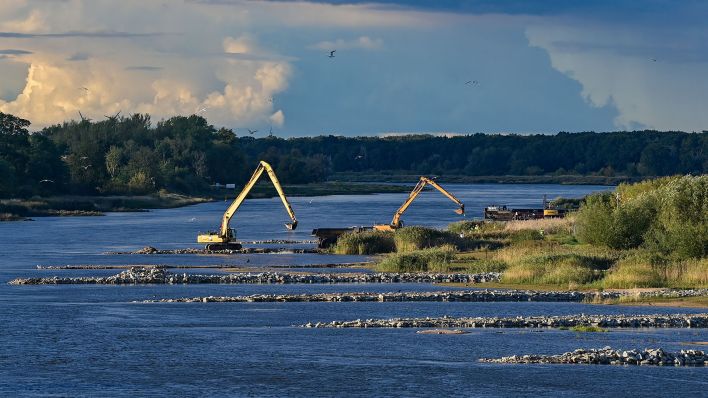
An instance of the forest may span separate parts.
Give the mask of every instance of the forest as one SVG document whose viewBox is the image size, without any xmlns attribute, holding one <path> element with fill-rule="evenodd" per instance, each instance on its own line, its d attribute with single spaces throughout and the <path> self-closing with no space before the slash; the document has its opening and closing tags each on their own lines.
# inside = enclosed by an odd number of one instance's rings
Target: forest
<svg viewBox="0 0 708 398">
<path fill-rule="evenodd" d="M 0 197 L 30 197 L 36 195 L 76 194 L 80 195 L 145 194 L 163 190 L 186 194 L 205 192 L 215 183 L 242 185 L 262 158 L 273 165 L 281 181 L 287 184 L 301 184 L 326 181 L 339 173 L 392 174 L 421 174 L 441 176 L 505 176 L 586 175 L 649 177 L 683 174 L 704 174 L 708 168 L 708 132 L 690 133 L 675 131 L 641 131 L 558 133 L 554 135 L 476 134 L 453 136 L 417 135 L 370 137 L 318 136 L 314 137 L 282 138 L 271 135 L 259 138 L 226 128 L 216 128 L 200 115 L 177 116 L 153 123 L 148 114 L 110 117 L 100 121 L 74 120 L 30 132 L 31 122 L 9 114 L 0 113 Z"/>
</svg>

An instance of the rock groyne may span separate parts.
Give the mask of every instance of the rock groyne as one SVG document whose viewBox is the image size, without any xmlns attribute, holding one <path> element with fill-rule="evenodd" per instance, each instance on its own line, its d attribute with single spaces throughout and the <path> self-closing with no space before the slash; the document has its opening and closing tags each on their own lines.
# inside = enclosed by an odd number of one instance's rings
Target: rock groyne
<svg viewBox="0 0 708 398">
<path fill-rule="evenodd" d="M 604 328 L 704 328 L 708 327 L 708 313 L 702 314 L 665 314 L 643 315 L 581 315 L 558 316 L 498 317 L 451 317 L 374 319 L 309 323 L 301 326 L 308 328 L 553 328 L 583 326 L 596 326 Z"/>
<path fill-rule="evenodd" d="M 477 283 L 495 281 L 499 281 L 500 273 L 470 274 L 416 273 L 326 273 L 307 274 L 270 272 L 247 273 L 207 274 L 172 273 L 161 267 L 134 267 L 121 272 L 115 275 L 103 277 L 66 277 L 18 278 L 8 283 L 14 285 L 91 284 L 121 285 L 130 284 L 296 284 L 373 283 Z"/>
<path fill-rule="evenodd" d="M 662 366 L 708 366 L 708 356 L 704 351 L 696 350 L 682 350 L 678 352 L 670 352 L 660 348 L 637 350 L 615 350 L 610 347 L 605 347 L 601 349 L 578 349 L 558 355 L 517 355 L 498 358 L 481 358 L 479 362 L 506 364 L 590 364 L 613 365 L 638 365 L 645 366 L 649 365 Z"/>
</svg>

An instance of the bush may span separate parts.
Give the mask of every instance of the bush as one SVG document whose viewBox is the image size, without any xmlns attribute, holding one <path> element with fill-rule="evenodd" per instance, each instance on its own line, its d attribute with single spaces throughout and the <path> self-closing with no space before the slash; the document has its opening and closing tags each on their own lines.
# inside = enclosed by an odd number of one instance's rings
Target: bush
<svg viewBox="0 0 708 398">
<path fill-rule="evenodd" d="M 587 198 L 577 217 L 577 236 L 580 241 L 620 249 L 643 247 L 679 258 L 699 258 L 708 256 L 708 175 L 664 178 L 632 185 L 620 185 L 614 194 L 607 193 L 591 195 Z"/>
<path fill-rule="evenodd" d="M 529 241 L 536 241 L 543 240 L 544 237 L 539 230 L 530 230 L 521 230 L 515 231 L 510 235 L 510 239 L 512 243 L 517 243 Z"/>
<path fill-rule="evenodd" d="M 463 248 L 465 244 L 457 234 L 447 231 L 441 231 L 436 229 L 416 226 L 402 228 L 395 231 L 394 235 L 396 251 L 401 252 L 405 252 L 412 251 L 444 245 L 452 245 L 459 249 Z"/>
<path fill-rule="evenodd" d="M 336 244 L 333 249 L 333 253 L 340 254 L 366 255 L 395 252 L 396 248 L 394 241 L 393 233 L 386 231 L 366 231 L 362 232 L 352 232 L 341 235 L 338 239 Z"/>
<path fill-rule="evenodd" d="M 377 264 L 376 269 L 382 272 L 443 272 L 447 271 L 450 264 L 454 259 L 456 251 L 454 246 L 446 245 L 441 247 L 418 250 L 401 253 L 394 253 L 389 255 L 379 263 Z"/>
</svg>

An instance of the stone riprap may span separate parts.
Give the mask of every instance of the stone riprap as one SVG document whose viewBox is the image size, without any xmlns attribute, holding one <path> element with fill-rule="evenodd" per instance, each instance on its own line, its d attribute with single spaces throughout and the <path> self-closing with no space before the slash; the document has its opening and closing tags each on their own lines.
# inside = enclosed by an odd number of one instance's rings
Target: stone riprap
<svg viewBox="0 0 708 398">
<path fill-rule="evenodd" d="M 390 292 L 384 293 L 362 292 L 305 294 L 264 294 L 240 296 L 210 296 L 148 300 L 143 302 L 417 302 L 524 302 L 528 301 L 539 302 L 580 302 L 590 300 L 594 300 L 598 297 L 602 299 L 612 299 L 620 297 L 620 293 L 601 292 L 545 291 L 510 290 L 468 290 L 464 291 L 410 292 Z"/>
<path fill-rule="evenodd" d="M 201 274 L 173 273 L 159 267 L 137 267 L 126 270 L 115 275 L 104 277 L 65 277 L 21 278 L 10 281 L 9 284 L 16 285 L 78 284 L 106 284 L 110 285 L 137 284 L 296 284 L 372 283 L 476 283 L 498 281 L 501 274 L 495 273 L 472 274 L 412 273 L 328 273 L 306 274 L 270 272 L 217 274 L 205 275 Z"/>
<path fill-rule="evenodd" d="M 605 347 L 601 349 L 579 349 L 559 355 L 517 355 L 499 358 L 481 358 L 479 362 L 507 364 L 591 364 L 614 365 L 638 365 L 645 366 L 649 365 L 668 366 L 708 366 L 708 356 L 704 351 L 696 350 L 682 350 L 678 352 L 667 351 L 660 348 L 637 350 L 615 350 L 610 347 Z"/>
<path fill-rule="evenodd" d="M 708 327 L 708 314 L 666 314 L 644 315 L 589 315 L 582 314 L 566 316 L 494 317 L 463 317 L 407 318 L 377 319 L 309 323 L 301 326 L 308 328 L 553 328 L 583 326 L 596 326 L 606 328 L 704 328 Z"/>
<path fill-rule="evenodd" d="M 314 254 L 321 253 L 320 249 L 310 248 L 267 248 L 259 247 L 243 248 L 235 250 L 207 250 L 203 248 L 166 249 L 158 249 L 154 247 L 148 246 L 135 251 L 114 251 L 103 253 L 109 255 L 123 255 L 146 254 L 150 255 L 157 254 L 260 254 L 283 253 L 308 254 Z"/>
</svg>

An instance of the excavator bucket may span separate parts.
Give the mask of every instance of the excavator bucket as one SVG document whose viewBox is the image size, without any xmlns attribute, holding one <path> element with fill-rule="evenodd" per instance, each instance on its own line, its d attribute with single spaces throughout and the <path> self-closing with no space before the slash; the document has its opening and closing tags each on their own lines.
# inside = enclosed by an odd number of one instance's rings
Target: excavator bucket
<svg viewBox="0 0 708 398">
<path fill-rule="evenodd" d="M 461 204 L 459 208 L 455 210 L 455 213 L 459 215 L 464 215 L 465 213 L 465 209 L 464 204 Z"/>
<path fill-rule="evenodd" d="M 292 222 L 294 223 L 285 223 L 285 227 L 289 230 L 295 230 L 297 227 L 297 222 Z"/>
</svg>

